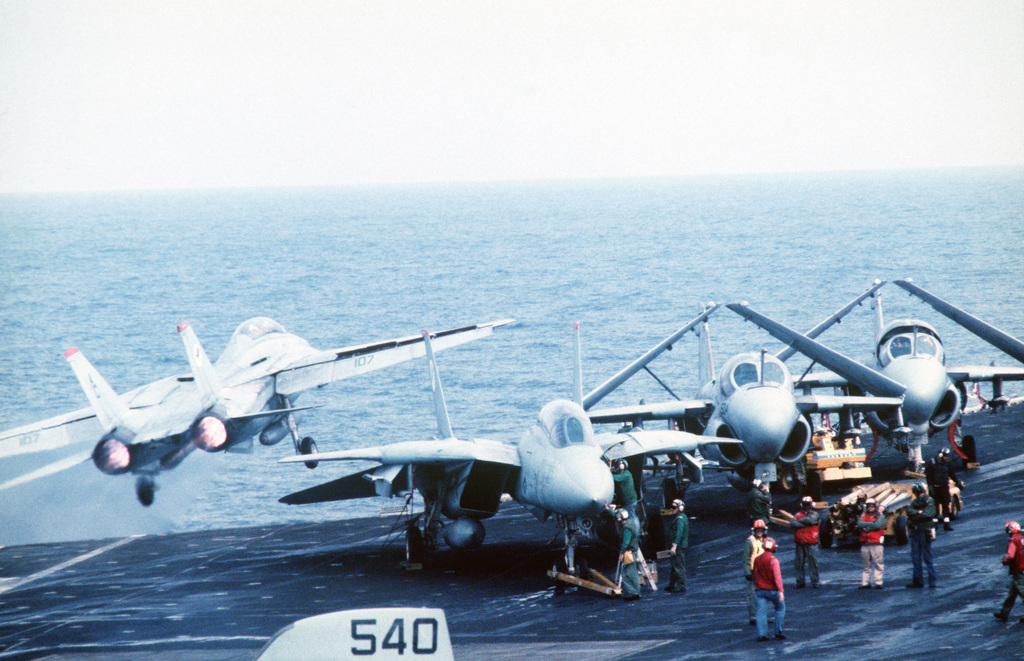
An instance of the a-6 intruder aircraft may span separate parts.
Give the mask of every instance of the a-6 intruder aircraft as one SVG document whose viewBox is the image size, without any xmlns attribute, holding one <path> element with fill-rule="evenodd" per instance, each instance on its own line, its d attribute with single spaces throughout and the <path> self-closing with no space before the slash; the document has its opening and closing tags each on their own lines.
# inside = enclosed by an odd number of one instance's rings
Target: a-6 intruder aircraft
<svg viewBox="0 0 1024 661">
<path fill-rule="evenodd" d="M 937 311 L 964 328 L 1024 364 L 1024 342 L 987 323 L 917 286 L 908 279 L 894 281 L 894 283 L 927 303 Z M 987 404 L 991 408 L 998 408 L 1004 406 L 1008 399 L 1003 393 L 1002 382 L 1007 379 L 1019 380 L 1024 377 L 1016 376 L 1019 368 L 975 367 L 958 371 L 950 367 L 946 368 L 950 378 L 959 385 L 967 382 L 991 380 L 993 393 Z M 961 395 L 965 395 L 966 389 L 961 387 Z"/>
<path fill-rule="evenodd" d="M 705 437 L 738 439 L 743 443 L 706 446 L 701 452 L 703 459 L 713 461 L 712 466 L 728 471 L 726 477 L 732 485 L 743 490 L 749 489 L 753 477 L 768 482 L 778 482 L 784 491 L 795 492 L 805 480 L 801 466 L 811 441 L 812 429 L 808 416 L 813 413 L 840 413 L 840 420 L 852 420 L 851 412 L 892 409 L 901 405 L 900 397 L 820 396 L 794 394 L 794 381 L 787 367 L 778 357 L 769 355 L 765 351 L 741 353 L 728 359 L 716 375 L 712 357 L 707 317 L 720 306 L 712 305 L 693 320 L 583 398 L 584 406 L 588 409 L 675 343 L 689 330 L 695 330 L 699 343 L 698 372 L 701 384 L 694 399 L 622 407 L 589 412 L 593 423 L 623 422 L 638 426 L 647 420 L 672 420 L 681 428 L 702 433 Z M 703 481 L 702 467 L 706 463 L 686 454 L 679 456 L 691 480 L 696 483 Z M 837 322 L 881 285 L 860 295 L 819 325 Z"/>
<path fill-rule="evenodd" d="M 118 396 L 80 351 L 73 348 L 64 353 L 92 406 L 0 434 L 0 457 L 54 449 L 84 442 L 96 443 L 94 448 L 5 483 L 0 488 L 6 488 L 74 466 L 91 458 L 99 470 L 108 475 L 137 474 L 136 491 L 139 501 L 148 507 L 154 501 L 154 477 L 161 471 L 175 468 L 192 450 L 251 452 L 256 435 L 262 445 L 274 445 L 290 434 L 297 453 L 303 454 L 310 469 L 317 465 L 307 457 L 317 451 L 312 437 L 299 438 L 294 413 L 307 407 L 294 407 L 294 401 L 302 391 L 393 365 L 424 355 L 423 337 L 414 336 L 324 351 L 317 350 L 270 318 L 257 317 L 240 324 L 215 365 L 210 360 L 187 321 L 178 326 L 191 367 L 191 374 L 172 376 Z M 433 337 L 438 350 L 485 337 L 512 319 L 442 331 Z"/>
<path fill-rule="evenodd" d="M 931 433 L 952 427 L 959 418 L 963 401 L 961 390 L 966 382 L 1024 379 L 1024 368 L 1005 368 L 986 366 L 946 366 L 944 347 L 935 329 L 924 321 L 904 318 L 884 324 L 880 296 L 873 294 L 876 319 L 875 349 L 873 354 L 875 379 L 865 379 L 860 365 L 744 305 L 731 304 L 729 308 L 832 371 L 832 373 L 809 374 L 799 378 L 798 387 L 850 387 L 881 396 L 903 396 L 903 406 L 887 415 L 868 413 L 869 425 L 907 454 L 908 465 L 915 470 L 923 468 L 922 448 Z"/>
<path fill-rule="evenodd" d="M 483 542 L 485 531 L 481 521 L 496 514 L 504 494 L 509 494 L 542 521 L 554 516 L 565 536 L 567 567 L 575 566 L 575 549 L 582 533 L 588 532 L 614 495 L 613 480 L 606 459 L 642 462 L 645 455 L 692 451 L 709 443 L 724 441 L 669 430 L 597 435 L 579 402 L 582 396 L 578 341 L 575 394 L 576 402 L 558 398 L 544 406 L 532 427 L 526 431 L 516 445 L 481 439 L 459 440 L 453 434 L 428 333 L 424 331 L 440 439 L 399 442 L 375 447 L 320 453 L 318 461 L 374 461 L 378 466 L 283 497 L 281 503 L 306 504 L 375 496 L 409 495 L 413 487 L 421 492 L 426 506 L 421 529 L 411 523 L 406 536 L 410 559 L 421 555 L 424 545 L 433 549 L 441 536 L 452 548 L 473 549 Z M 288 457 L 280 462 L 302 461 L 303 457 Z M 443 525 L 441 515 L 452 521 Z"/>
</svg>

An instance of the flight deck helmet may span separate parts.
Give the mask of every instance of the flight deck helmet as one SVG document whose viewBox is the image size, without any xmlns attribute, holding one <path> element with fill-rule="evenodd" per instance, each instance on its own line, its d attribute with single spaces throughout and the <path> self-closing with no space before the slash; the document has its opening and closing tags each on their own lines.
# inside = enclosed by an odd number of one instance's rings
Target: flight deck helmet
<svg viewBox="0 0 1024 661">
<path fill-rule="evenodd" d="M 1012 535 L 1020 533 L 1021 527 L 1019 523 L 1015 521 L 1010 521 L 1005 524 L 1005 529 L 1008 535 Z"/>
<path fill-rule="evenodd" d="M 926 489 L 923 483 L 918 482 L 913 484 L 912 489 L 913 493 L 919 495 L 925 493 Z"/>
<path fill-rule="evenodd" d="M 801 505 L 806 509 L 812 508 L 814 500 L 809 496 L 805 496 L 801 500 Z"/>
<path fill-rule="evenodd" d="M 776 548 L 776 542 L 773 538 L 769 537 L 764 539 L 762 543 L 762 547 L 765 552 L 773 552 Z"/>
<path fill-rule="evenodd" d="M 675 510 L 682 512 L 685 506 L 684 502 L 680 499 L 675 499 L 672 501 L 672 505 Z"/>
<path fill-rule="evenodd" d="M 865 501 L 865 505 L 867 509 L 876 509 L 877 507 L 877 503 L 875 499 L 873 498 L 869 498 Z"/>
<path fill-rule="evenodd" d="M 627 468 L 627 461 L 620 459 L 613 462 L 612 467 L 612 472 L 618 474 L 624 472 Z"/>
<path fill-rule="evenodd" d="M 615 515 L 616 520 L 622 522 L 626 521 L 629 517 L 629 514 L 627 510 L 622 508 L 616 510 Z"/>
<path fill-rule="evenodd" d="M 753 522 L 752 527 L 754 533 L 759 532 L 766 533 L 767 529 L 765 522 L 761 519 L 758 519 Z"/>
</svg>

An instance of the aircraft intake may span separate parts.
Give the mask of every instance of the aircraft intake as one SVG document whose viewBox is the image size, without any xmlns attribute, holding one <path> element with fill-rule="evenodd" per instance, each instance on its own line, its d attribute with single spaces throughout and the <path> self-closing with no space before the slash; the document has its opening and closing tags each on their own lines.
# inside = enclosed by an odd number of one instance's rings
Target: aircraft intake
<svg viewBox="0 0 1024 661">
<path fill-rule="evenodd" d="M 806 454 L 810 444 L 812 433 L 811 427 L 805 418 L 801 416 L 793 427 L 793 429 L 779 454 L 779 460 L 786 463 L 794 463 L 803 459 Z"/>
<path fill-rule="evenodd" d="M 930 425 L 937 429 L 943 429 L 949 427 L 958 417 L 962 403 L 961 393 L 952 383 L 947 389 L 935 410 L 934 414 L 930 420 Z"/>
<path fill-rule="evenodd" d="M 453 548 L 471 550 L 479 547 L 483 542 L 485 535 L 485 528 L 478 520 L 462 517 L 444 526 L 443 535 L 446 543 Z"/>
<path fill-rule="evenodd" d="M 95 465 L 102 472 L 109 475 L 122 474 L 130 470 L 131 460 L 130 450 L 126 444 L 115 438 L 105 438 L 96 445 L 92 457 Z"/>
<path fill-rule="evenodd" d="M 216 452 L 227 448 L 231 439 L 228 423 L 216 415 L 206 414 L 199 417 L 193 424 L 190 430 L 190 441 L 197 447 L 208 452 Z"/>
<path fill-rule="evenodd" d="M 729 444 L 717 445 L 709 444 L 702 447 L 701 452 L 710 459 L 731 467 L 741 466 L 749 459 L 742 444 Z M 708 424 L 703 435 L 719 438 L 736 439 L 735 435 L 728 425 L 719 419 L 712 419 Z"/>
</svg>

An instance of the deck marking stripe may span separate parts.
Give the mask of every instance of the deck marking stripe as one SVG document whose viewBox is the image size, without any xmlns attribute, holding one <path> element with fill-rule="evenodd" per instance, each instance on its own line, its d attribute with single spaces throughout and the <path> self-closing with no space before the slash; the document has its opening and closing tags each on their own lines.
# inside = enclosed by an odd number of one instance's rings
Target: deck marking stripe
<svg viewBox="0 0 1024 661">
<path fill-rule="evenodd" d="M 16 580 L 11 584 L 0 587 L 0 594 L 12 590 L 19 588 L 26 584 L 53 574 L 62 571 L 67 568 L 90 559 L 108 551 L 112 550 L 146 535 L 135 535 L 130 537 L 124 538 L 100 548 L 92 551 L 59 564 L 53 567 L 35 573 L 26 577 Z"/>
</svg>

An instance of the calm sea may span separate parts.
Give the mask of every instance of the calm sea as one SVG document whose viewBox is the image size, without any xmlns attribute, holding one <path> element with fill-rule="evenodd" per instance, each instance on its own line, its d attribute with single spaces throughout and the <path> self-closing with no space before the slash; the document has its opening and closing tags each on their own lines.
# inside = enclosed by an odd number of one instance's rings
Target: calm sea
<svg viewBox="0 0 1024 661">
<path fill-rule="evenodd" d="M 693 317 L 699 301 L 744 301 L 796 328 L 805 330 L 879 279 L 908 278 L 1018 337 L 1024 337 L 1024 168 L 1009 168 L 652 179 L 253 190 L 107 193 L 0 197 L 0 430 L 32 422 L 88 404 L 61 354 L 76 345 L 119 392 L 189 369 L 175 326 L 188 319 L 214 359 L 239 323 L 252 316 L 269 316 L 324 349 L 508 317 L 520 320 L 491 338 L 440 354 L 439 362 L 455 433 L 515 442 L 547 401 L 571 394 L 572 322 L 581 322 L 586 385 L 592 387 Z M 132 477 L 102 477 L 90 463 L 0 493 L 0 544 L 311 520 L 377 513 L 378 501 L 289 508 L 276 502 L 280 495 L 340 476 L 358 466 L 324 465 L 314 471 L 275 462 L 290 451 L 287 442 L 246 455 L 192 455 L 176 470 L 160 477 L 156 504 L 147 510 L 135 502 Z M 435 431 L 426 365 L 416 361 L 306 394 L 299 403 L 320 405 L 299 422 L 322 451 L 432 437 Z M 893 286 L 883 289 L 886 314 L 931 320 L 946 341 L 949 363 L 1013 363 Z M 780 346 L 769 337 L 725 310 L 711 319 L 716 356 Z M 681 397 L 696 389 L 696 343 L 691 334 L 651 367 Z M 871 313 L 865 306 L 821 339 L 854 357 L 865 359 L 871 347 Z M 668 398 L 653 379 L 642 373 L 604 401 L 609 406 Z M 67 454 L 30 455 L 0 465 L 0 483 Z"/>
</svg>

